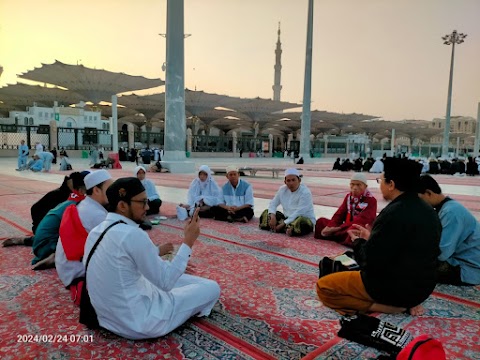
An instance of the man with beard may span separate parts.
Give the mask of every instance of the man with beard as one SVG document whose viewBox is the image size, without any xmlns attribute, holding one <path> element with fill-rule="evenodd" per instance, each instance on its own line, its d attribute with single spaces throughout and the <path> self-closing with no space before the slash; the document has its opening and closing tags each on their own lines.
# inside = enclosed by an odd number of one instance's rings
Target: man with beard
<svg viewBox="0 0 480 360">
<path fill-rule="evenodd" d="M 108 188 L 107 193 L 110 211 L 105 220 L 91 231 L 87 239 L 83 261 L 86 266 L 86 280 L 90 299 L 100 326 L 120 336 L 130 339 L 145 339 L 163 336 L 181 325 L 192 316 L 208 316 L 220 296 L 220 288 L 215 281 L 185 274 L 193 246 L 200 232 L 197 208 L 184 230 L 184 240 L 177 253 L 171 262 L 159 258 L 166 252 L 154 245 L 147 233 L 138 227 L 144 221 L 148 207 L 148 199 L 144 188 L 139 179 L 131 177 L 118 179 Z"/>
</svg>

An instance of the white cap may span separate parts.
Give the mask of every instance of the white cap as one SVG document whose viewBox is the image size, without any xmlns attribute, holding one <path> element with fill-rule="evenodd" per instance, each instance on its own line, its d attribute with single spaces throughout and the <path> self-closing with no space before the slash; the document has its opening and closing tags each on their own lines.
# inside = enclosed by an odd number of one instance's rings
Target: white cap
<svg viewBox="0 0 480 360">
<path fill-rule="evenodd" d="M 234 165 L 230 165 L 226 167 L 226 172 L 227 174 L 231 172 L 238 172 L 238 167 Z"/>
<path fill-rule="evenodd" d="M 357 172 L 352 175 L 351 180 L 359 181 L 365 183 L 363 184 L 368 185 L 367 180 L 367 178 L 365 174 L 361 172 Z"/>
<path fill-rule="evenodd" d="M 84 178 L 84 181 L 86 189 L 88 190 L 101 183 L 112 178 L 109 172 L 105 170 L 96 170 L 98 171 L 93 171 Z"/>
<path fill-rule="evenodd" d="M 301 176 L 302 178 L 302 176 L 299 171 L 298 169 L 294 168 L 290 168 L 285 170 L 285 177 L 289 175 L 294 175 L 300 178 Z"/>
</svg>

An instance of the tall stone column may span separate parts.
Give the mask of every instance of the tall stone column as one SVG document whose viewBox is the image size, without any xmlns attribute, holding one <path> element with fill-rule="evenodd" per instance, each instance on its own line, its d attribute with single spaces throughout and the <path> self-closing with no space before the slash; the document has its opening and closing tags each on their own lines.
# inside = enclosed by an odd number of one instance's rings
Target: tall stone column
<svg viewBox="0 0 480 360">
<path fill-rule="evenodd" d="M 49 143 L 50 150 L 54 148 L 52 147 L 56 147 L 58 151 L 59 148 L 57 142 L 57 135 L 58 131 L 57 126 L 57 121 L 53 120 L 51 120 L 49 124 L 50 126 L 50 145 Z"/>
<path fill-rule="evenodd" d="M 130 149 L 135 147 L 134 143 L 135 141 L 134 139 L 135 127 L 132 123 L 128 123 L 127 127 L 128 135 L 128 143 L 129 149 Z"/>
<path fill-rule="evenodd" d="M 303 105 L 301 123 L 300 153 L 299 156 L 303 158 L 305 162 L 309 162 L 310 158 L 310 144 L 309 137 L 311 130 L 311 88 L 312 66 L 313 18 L 313 0 L 308 0 L 308 9 L 307 32 L 306 55 L 305 65 L 304 86 Z"/>
<path fill-rule="evenodd" d="M 475 136 L 474 147 L 473 156 L 476 157 L 479 155 L 480 137 L 480 102 L 478 103 L 477 118 Z"/>
<path fill-rule="evenodd" d="M 271 134 L 268 135 L 269 141 L 269 156 L 272 157 L 273 153 L 273 135 Z"/>
<path fill-rule="evenodd" d="M 187 152 L 191 153 L 192 151 L 192 131 L 189 127 L 187 130 Z"/>
<path fill-rule="evenodd" d="M 236 157 L 237 151 L 237 134 L 234 130 L 232 133 L 232 149 L 233 157 Z"/>
<path fill-rule="evenodd" d="M 287 139 L 287 149 L 290 149 L 290 144 L 293 139 L 293 134 L 291 133 L 289 133 Z"/>
<path fill-rule="evenodd" d="M 193 162 L 186 162 L 185 148 L 186 144 L 185 90 L 184 81 L 184 0 L 167 0 L 167 9 L 166 60 L 165 111 L 165 126 L 164 155 L 162 164 L 173 173 L 185 173 L 194 171 L 194 166 Z"/>
<path fill-rule="evenodd" d="M 326 158 L 328 151 L 328 135 L 324 135 L 323 137 L 324 141 L 324 155 Z"/>
<path fill-rule="evenodd" d="M 112 105 L 112 127 L 111 131 L 112 137 L 112 152 L 118 154 L 119 147 L 118 146 L 118 120 L 117 101 L 117 97 L 116 95 L 112 95 L 111 99 Z"/>
<path fill-rule="evenodd" d="M 395 156 L 396 149 L 395 148 L 396 143 L 395 138 L 395 129 L 392 129 L 391 136 L 391 155 L 392 157 Z"/>
</svg>

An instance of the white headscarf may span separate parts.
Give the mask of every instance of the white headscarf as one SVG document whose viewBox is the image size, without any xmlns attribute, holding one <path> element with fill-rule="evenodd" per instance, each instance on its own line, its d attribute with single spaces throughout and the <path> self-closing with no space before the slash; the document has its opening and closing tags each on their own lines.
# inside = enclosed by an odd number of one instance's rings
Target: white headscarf
<svg viewBox="0 0 480 360">
<path fill-rule="evenodd" d="M 197 175 L 198 182 L 200 186 L 200 189 L 203 190 L 207 187 L 208 184 L 211 179 L 211 175 L 212 173 L 208 165 L 201 165 L 198 170 Z M 201 181 L 199 177 L 200 172 L 204 172 L 207 174 L 207 178 L 205 181 Z"/>
<path fill-rule="evenodd" d="M 134 176 L 137 177 L 138 177 L 138 173 L 141 169 L 142 170 L 145 172 L 146 175 L 146 169 L 142 166 L 141 165 L 137 166 L 134 170 Z M 145 181 L 146 177 L 142 180 L 140 180 L 143 186 L 144 185 L 145 187 Z"/>
</svg>

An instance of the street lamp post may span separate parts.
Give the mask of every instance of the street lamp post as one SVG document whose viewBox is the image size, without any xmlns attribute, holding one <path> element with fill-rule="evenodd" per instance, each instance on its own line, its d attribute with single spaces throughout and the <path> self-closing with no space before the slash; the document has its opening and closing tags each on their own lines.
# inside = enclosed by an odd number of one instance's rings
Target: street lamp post
<svg viewBox="0 0 480 360">
<path fill-rule="evenodd" d="M 448 90 L 447 104 L 446 111 L 446 120 L 445 124 L 443 140 L 442 149 L 442 157 L 448 157 L 449 142 L 450 124 L 451 102 L 452 90 L 453 72 L 454 64 L 455 44 L 460 44 L 464 42 L 464 38 L 468 35 L 467 34 L 459 33 L 455 30 L 450 34 L 448 34 L 442 37 L 445 45 L 452 45 L 451 61 L 450 70 Z"/>
</svg>

